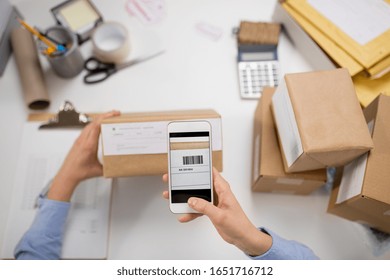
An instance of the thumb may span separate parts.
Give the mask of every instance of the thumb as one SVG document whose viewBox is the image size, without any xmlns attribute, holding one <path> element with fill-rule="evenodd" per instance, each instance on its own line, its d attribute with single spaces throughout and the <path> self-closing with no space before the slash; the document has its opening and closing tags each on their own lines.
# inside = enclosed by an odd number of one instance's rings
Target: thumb
<svg viewBox="0 0 390 280">
<path fill-rule="evenodd" d="M 219 209 L 211 203 L 203 199 L 194 197 L 190 197 L 192 198 L 189 198 L 188 203 L 190 207 L 198 212 L 207 216 L 212 220 L 218 213 Z"/>
</svg>

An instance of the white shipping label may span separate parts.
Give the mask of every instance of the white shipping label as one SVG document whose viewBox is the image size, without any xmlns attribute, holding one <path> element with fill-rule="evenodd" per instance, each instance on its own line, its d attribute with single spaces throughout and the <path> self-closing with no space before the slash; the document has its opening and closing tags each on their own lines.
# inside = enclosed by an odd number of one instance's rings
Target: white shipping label
<svg viewBox="0 0 390 280">
<path fill-rule="evenodd" d="M 170 121 L 159 121 L 157 122 L 134 122 L 110 124 L 102 124 L 102 130 L 103 156 L 120 155 L 143 154 L 158 154 L 167 153 L 167 126 Z M 214 118 L 212 119 L 205 119 L 212 125 L 212 150 L 222 150 L 222 135 L 221 118 Z"/>
<path fill-rule="evenodd" d="M 360 157 L 344 167 L 344 171 L 339 190 L 337 198 L 336 203 L 337 204 L 341 203 L 346 200 L 360 194 L 363 184 L 364 177 L 367 161 L 367 154 L 360 156 Z"/>
<path fill-rule="evenodd" d="M 171 150 L 170 156 L 171 168 L 170 176 L 172 190 L 191 189 L 207 189 L 211 188 L 210 181 L 210 156 L 209 149 L 189 149 Z"/>
<path fill-rule="evenodd" d="M 166 152 L 167 148 L 166 137 L 167 139 L 166 124 L 162 122 L 139 122 L 137 123 L 128 123 L 106 124 L 102 124 L 103 154 L 106 155 L 115 155 L 138 154 L 152 154 Z"/>
<path fill-rule="evenodd" d="M 336 204 L 338 204 L 360 194 L 362 191 L 363 183 L 365 175 L 366 168 L 368 156 L 368 152 L 350 163 L 344 167 L 343 175 L 340 184 L 338 195 L 336 200 Z M 368 128 L 371 135 L 374 127 L 374 119 L 368 123 Z"/>
<path fill-rule="evenodd" d="M 282 150 L 286 159 L 289 168 L 295 161 L 303 152 L 302 144 L 294 112 L 292 105 L 285 82 L 284 80 L 278 87 L 272 99 L 275 118 L 276 123 L 281 142 Z"/>
</svg>

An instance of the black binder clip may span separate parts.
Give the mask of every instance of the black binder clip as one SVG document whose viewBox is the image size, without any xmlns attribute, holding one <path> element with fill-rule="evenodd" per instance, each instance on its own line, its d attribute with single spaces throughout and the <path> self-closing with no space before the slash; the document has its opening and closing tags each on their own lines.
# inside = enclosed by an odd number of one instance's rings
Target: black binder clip
<svg viewBox="0 0 390 280">
<path fill-rule="evenodd" d="M 91 121 L 90 117 L 85 114 L 77 112 L 74 107 L 72 103 L 66 100 L 62 106 L 61 106 L 57 115 L 52 118 L 46 123 L 41 125 L 38 129 L 59 128 L 81 128 L 87 125 Z"/>
</svg>

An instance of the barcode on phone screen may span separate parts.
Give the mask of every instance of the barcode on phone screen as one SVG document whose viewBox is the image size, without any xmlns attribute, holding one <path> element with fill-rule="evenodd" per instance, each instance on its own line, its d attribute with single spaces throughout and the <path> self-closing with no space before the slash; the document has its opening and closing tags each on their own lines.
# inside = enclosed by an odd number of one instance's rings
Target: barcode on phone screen
<svg viewBox="0 0 390 280">
<path fill-rule="evenodd" d="M 183 165 L 188 165 L 203 164 L 203 157 L 202 155 L 199 155 L 195 156 L 187 156 L 183 157 Z"/>
</svg>

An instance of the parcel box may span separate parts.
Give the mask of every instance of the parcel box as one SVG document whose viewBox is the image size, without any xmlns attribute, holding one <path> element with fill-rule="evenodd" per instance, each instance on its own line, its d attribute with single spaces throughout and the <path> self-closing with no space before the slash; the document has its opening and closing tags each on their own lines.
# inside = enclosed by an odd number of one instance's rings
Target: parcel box
<svg viewBox="0 0 390 280">
<path fill-rule="evenodd" d="M 382 95 L 380 95 L 363 111 L 369 127 L 372 132 L 374 147 L 369 153 L 362 156 L 344 167 L 341 179 L 337 180 L 332 191 L 328 207 L 328 212 L 350 220 L 359 222 L 386 232 L 390 234 L 390 121 L 390 97 Z"/>
<path fill-rule="evenodd" d="M 286 172 L 293 172 L 318 169 L 330 166 L 339 166 L 344 165 L 373 148 L 373 143 L 371 138 L 349 74 L 346 69 L 336 69 L 334 70 L 289 74 L 285 75 L 284 79 L 278 87 L 273 97 L 272 106 L 278 133 L 281 144 Z"/>
<path fill-rule="evenodd" d="M 144 175 L 157 175 L 167 173 L 168 171 L 167 146 L 167 126 L 170 121 L 181 120 L 204 120 L 209 121 L 212 127 L 212 155 L 213 165 L 220 171 L 222 171 L 222 130 L 221 117 L 215 110 L 188 110 L 184 111 L 176 111 L 137 113 L 123 114 L 121 116 L 105 119 L 102 124 L 101 129 L 102 136 L 103 174 L 106 177 L 118 177 Z"/>
<path fill-rule="evenodd" d="M 278 141 L 276 129 L 271 109 L 272 97 L 274 93 L 274 88 L 265 88 L 256 108 L 254 124 L 253 155 L 252 168 L 252 191 L 275 192 L 280 192 L 296 194 L 308 194 L 320 187 L 326 182 L 327 177 L 325 169 L 295 173 L 285 173 L 281 151 Z"/>
</svg>

